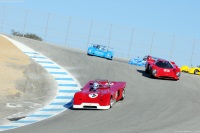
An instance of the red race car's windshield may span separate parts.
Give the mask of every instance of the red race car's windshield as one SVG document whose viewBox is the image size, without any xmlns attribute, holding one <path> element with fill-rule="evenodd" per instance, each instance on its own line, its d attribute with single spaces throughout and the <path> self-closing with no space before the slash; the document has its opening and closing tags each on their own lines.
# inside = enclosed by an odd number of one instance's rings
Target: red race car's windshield
<svg viewBox="0 0 200 133">
<path fill-rule="evenodd" d="M 167 61 L 158 61 L 155 65 L 162 68 L 173 68 L 173 66 L 171 65 L 172 64 Z"/>
</svg>

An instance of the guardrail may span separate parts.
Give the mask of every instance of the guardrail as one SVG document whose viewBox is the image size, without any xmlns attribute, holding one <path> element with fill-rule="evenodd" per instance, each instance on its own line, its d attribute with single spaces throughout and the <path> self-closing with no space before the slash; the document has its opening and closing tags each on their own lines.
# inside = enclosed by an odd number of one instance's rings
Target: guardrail
<svg viewBox="0 0 200 133">
<path fill-rule="evenodd" d="M 86 20 L 73 17 L 64 16 L 58 15 L 51 13 L 46 13 L 21 9 L 12 7 L 4 7 L 0 6 L 0 32 L 2 33 L 11 34 L 11 30 L 13 29 L 23 34 L 30 33 L 36 34 L 41 37 L 44 41 L 56 44 L 83 50 L 87 50 L 88 46 L 93 43 L 98 44 L 105 45 L 114 48 L 115 57 L 123 58 L 128 59 L 135 57 L 139 57 L 143 58 L 144 56 L 149 54 L 158 57 L 174 61 L 180 66 L 183 65 L 191 65 L 196 66 L 200 64 L 199 60 L 200 56 L 200 39 L 196 38 L 182 37 L 175 35 L 171 35 L 163 33 L 152 31 L 139 29 L 132 27 L 119 26 L 112 24 L 107 24 L 99 22 Z M 15 19 L 12 17 L 15 16 Z"/>
</svg>

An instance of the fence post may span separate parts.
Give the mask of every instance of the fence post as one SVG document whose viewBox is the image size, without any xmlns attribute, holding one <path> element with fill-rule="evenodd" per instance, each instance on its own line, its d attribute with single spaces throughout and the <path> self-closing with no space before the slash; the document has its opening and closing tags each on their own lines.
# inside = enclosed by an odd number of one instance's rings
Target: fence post
<svg viewBox="0 0 200 133">
<path fill-rule="evenodd" d="M 91 34 L 93 23 L 93 21 L 91 21 L 89 32 L 87 43 L 87 45 L 86 50 L 88 47 L 89 43 Z"/>
<path fill-rule="evenodd" d="M 50 13 L 48 13 L 47 21 L 45 30 L 45 34 L 44 41 L 46 41 L 47 32 L 48 28 L 49 19 L 50 15 Z"/>
<path fill-rule="evenodd" d="M 154 39 L 154 36 L 155 32 L 153 32 L 152 40 L 151 43 L 150 50 L 150 54 L 151 56 L 152 47 Z"/>
<path fill-rule="evenodd" d="M 110 31 L 108 43 L 108 48 L 110 46 L 110 42 L 112 30 L 112 23 L 110 26 Z"/>
<path fill-rule="evenodd" d="M 68 23 L 66 36 L 65 45 L 66 47 L 67 44 L 69 32 L 70 27 L 71 17 L 69 17 L 69 19 Z M 69 46 L 69 45 L 68 44 L 68 46 Z"/>
<path fill-rule="evenodd" d="M 173 36 L 171 48 L 170 56 L 170 60 L 171 62 L 173 48 L 174 42 L 174 38 L 175 40 L 174 34 Z"/>
<path fill-rule="evenodd" d="M 135 30 L 133 27 L 132 32 L 131 39 L 129 48 L 128 57 L 129 59 L 130 55 L 130 52 L 132 45 L 133 38 L 134 34 L 134 30 Z"/>
<path fill-rule="evenodd" d="M 194 49 L 195 44 L 196 40 L 197 39 L 194 39 L 192 52 L 191 57 L 190 64 L 192 67 L 192 62 Z"/>
<path fill-rule="evenodd" d="M 5 5 L 2 10 L 2 19 L 1 32 L 3 32 L 4 21 L 4 17 L 5 13 L 4 14 L 5 10 Z"/>
<path fill-rule="evenodd" d="M 23 37 L 24 37 L 26 25 L 27 17 L 28 10 L 26 10 L 25 15 L 24 25 L 23 30 Z"/>
</svg>

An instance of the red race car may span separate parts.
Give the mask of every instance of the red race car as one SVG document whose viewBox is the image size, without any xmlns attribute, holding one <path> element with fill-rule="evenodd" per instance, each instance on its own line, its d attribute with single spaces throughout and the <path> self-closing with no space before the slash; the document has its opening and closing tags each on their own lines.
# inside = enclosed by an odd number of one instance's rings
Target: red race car
<svg viewBox="0 0 200 133">
<path fill-rule="evenodd" d="M 150 60 L 147 59 L 146 67 L 145 72 L 149 72 L 151 78 L 152 77 L 161 78 L 170 79 L 179 80 L 180 74 L 180 68 L 173 62 L 162 59 L 156 58 L 158 59 L 152 60 L 152 58 L 150 58 Z"/>
<path fill-rule="evenodd" d="M 155 62 L 155 61 L 159 59 L 159 58 L 148 55 L 146 60 L 145 71 L 147 73 L 149 73 L 151 66 L 151 64 Z"/>
<path fill-rule="evenodd" d="M 81 90 L 81 91 L 75 93 L 74 97 L 73 106 L 74 109 L 108 109 L 112 107 L 114 103 L 125 98 L 125 92 L 126 82 L 119 82 L 104 80 L 96 80 L 92 81 L 89 81 Z"/>
</svg>

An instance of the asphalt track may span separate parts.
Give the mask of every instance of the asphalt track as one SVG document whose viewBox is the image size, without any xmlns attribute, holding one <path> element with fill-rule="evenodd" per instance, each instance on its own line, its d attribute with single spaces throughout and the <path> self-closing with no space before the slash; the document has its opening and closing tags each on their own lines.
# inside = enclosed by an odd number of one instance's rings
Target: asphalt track
<svg viewBox="0 0 200 133">
<path fill-rule="evenodd" d="M 67 70 L 80 82 L 82 86 L 89 80 L 94 79 L 107 79 L 117 81 L 126 81 L 127 83 L 125 100 L 117 102 L 112 109 L 106 110 L 68 110 L 56 116 L 40 122 L 30 125 L 11 130 L 5 131 L 3 132 L 8 133 L 74 133 L 116 133 L 190 133 L 195 133 L 200 132 L 200 76 L 193 75 L 182 73 L 180 81 L 164 80 L 149 78 L 148 74 L 144 74 L 144 68 L 140 67 L 130 66 L 123 60 L 115 59 L 112 61 L 96 57 L 86 55 L 86 53 L 46 44 L 39 42 L 21 38 L 13 38 L 21 42 L 48 57 Z"/>
</svg>

